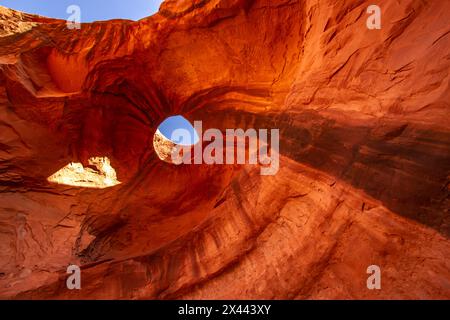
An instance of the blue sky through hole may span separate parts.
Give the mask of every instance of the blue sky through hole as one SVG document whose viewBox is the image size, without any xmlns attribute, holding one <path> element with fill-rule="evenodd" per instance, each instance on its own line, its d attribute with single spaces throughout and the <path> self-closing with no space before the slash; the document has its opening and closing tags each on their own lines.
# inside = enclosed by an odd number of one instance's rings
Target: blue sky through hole
<svg viewBox="0 0 450 320">
<path fill-rule="evenodd" d="M 88 22 L 115 19 L 123 19 L 138 20 L 151 15 L 157 12 L 163 0 L 0 0 L 0 5 L 13 9 L 28 13 L 37 14 L 48 17 L 62 19 L 66 20 L 70 15 L 66 11 L 70 5 L 78 5 L 81 10 L 81 22 Z"/>
<path fill-rule="evenodd" d="M 182 116 L 178 115 L 176 116 L 168 117 L 162 122 L 158 128 L 161 133 L 167 138 L 171 140 L 175 143 L 183 145 L 190 145 L 195 144 L 199 141 L 199 137 L 197 133 L 190 122 Z M 178 129 L 183 129 L 188 131 L 190 139 L 187 139 L 187 141 L 177 141 L 171 139 L 173 132 Z"/>
</svg>

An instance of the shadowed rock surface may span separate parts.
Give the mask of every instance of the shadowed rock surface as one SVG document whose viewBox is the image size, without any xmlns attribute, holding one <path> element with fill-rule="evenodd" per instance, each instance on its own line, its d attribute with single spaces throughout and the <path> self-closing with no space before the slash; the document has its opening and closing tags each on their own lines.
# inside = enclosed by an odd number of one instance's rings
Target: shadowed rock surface
<svg viewBox="0 0 450 320">
<path fill-rule="evenodd" d="M 121 20 L 83 24 L 80 30 L 66 28 L 66 22 L 23 14 L 0 7 L 0 298 L 15 299 L 167 299 L 174 298 L 327 299 L 450 298 L 450 102 L 450 2 L 413 0 L 401 1 L 378 1 L 382 11 L 382 29 L 369 31 L 366 27 L 368 1 L 294 0 L 165 0 L 158 14 L 136 22 Z M 160 160 L 153 149 L 154 134 L 162 120 L 178 113 L 191 121 L 202 120 L 204 128 L 280 129 L 280 169 L 275 176 L 261 176 L 257 165 L 174 165 Z M 92 157 L 108 157 L 121 184 L 103 190 L 48 183 L 47 178 L 71 162 L 88 167 Z M 82 290 L 66 289 L 66 268 L 71 263 L 82 267 Z M 375 264 L 382 268 L 382 290 L 367 290 L 367 267 Z"/>
</svg>

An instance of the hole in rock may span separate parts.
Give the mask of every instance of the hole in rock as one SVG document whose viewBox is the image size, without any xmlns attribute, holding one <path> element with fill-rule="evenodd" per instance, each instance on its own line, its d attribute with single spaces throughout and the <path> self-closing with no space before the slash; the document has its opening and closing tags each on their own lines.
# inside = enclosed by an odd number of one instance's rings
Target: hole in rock
<svg viewBox="0 0 450 320">
<path fill-rule="evenodd" d="M 114 186 L 121 183 L 117 179 L 116 171 L 114 169 L 111 165 L 108 157 L 93 157 L 89 159 L 89 166 L 85 167 L 80 163 L 71 162 L 46 179 L 50 182 L 59 184 L 91 188 L 99 188 L 101 189 Z"/>
<path fill-rule="evenodd" d="M 199 142 L 199 137 L 197 132 L 190 122 L 182 116 L 177 115 L 166 118 L 159 126 L 154 135 L 153 143 L 154 149 L 159 158 L 165 162 L 172 163 L 172 158 L 171 156 L 175 146 L 191 146 Z"/>
</svg>

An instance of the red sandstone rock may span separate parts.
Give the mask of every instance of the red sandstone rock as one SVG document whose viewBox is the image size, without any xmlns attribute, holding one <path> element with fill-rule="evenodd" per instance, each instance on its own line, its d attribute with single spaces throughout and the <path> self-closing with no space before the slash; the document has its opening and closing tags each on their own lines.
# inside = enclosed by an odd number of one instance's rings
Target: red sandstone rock
<svg viewBox="0 0 450 320">
<path fill-rule="evenodd" d="M 117 20 L 82 25 L 81 30 L 69 30 L 63 21 L 21 14 L 0 6 L 0 299 L 79 299 L 224 298 L 283 299 L 450 298 L 450 206 L 449 197 L 450 169 L 449 84 L 450 50 L 449 23 L 450 3 L 443 1 L 382 1 L 382 30 L 367 30 L 366 23 L 368 1 L 224 0 L 167 0 L 157 15 L 135 22 Z M 280 128 L 280 170 L 276 176 L 261 176 L 256 165 L 174 165 L 160 160 L 153 150 L 153 136 L 160 121 L 177 113 L 191 120 L 202 120 L 204 128 Z M 108 157 L 122 184 L 106 189 L 90 189 L 48 183 L 47 178 L 69 163 L 79 162 L 88 167 L 91 157 Z M 82 265 L 82 290 L 67 290 L 65 281 L 68 264 Z M 382 290 L 368 290 L 366 268 L 374 263 L 382 269 Z"/>
</svg>

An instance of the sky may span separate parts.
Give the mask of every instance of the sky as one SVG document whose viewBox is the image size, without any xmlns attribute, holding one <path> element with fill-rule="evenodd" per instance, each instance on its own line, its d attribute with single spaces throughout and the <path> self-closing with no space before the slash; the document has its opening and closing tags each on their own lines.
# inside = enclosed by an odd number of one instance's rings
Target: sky
<svg viewBox="0 0 450 320">
<path fill-rule="evenodd" d="M 163 0 L 0 0 L 0 5 L 28 13 L 37 14 L 51 18 L 68 19 L 71 14 L 67 12 L 67 8 L 71 5 L 76 5 L 80 7 L 81 13 L 81 22 L 88 22 L 113 19 L 124 19 L 137 20 L 151 15 L 157 12 Z"/>
<path fill-rule="evenodd" d="M 177 116 L 172 116 L 167 118 L 160 124 L 158 128 L 161 133 L 167 138 L 175 143 L 182 145 L 190 145 L 195 144 L 199 141 L 199 137 L 192 125 L 188 120 L 178 114 Z M 178 139 L 172 139 L 172 135 L 175 129 L 181 129 L 185 130 L 190 133 L 184 138 Z"/>
</svg>

